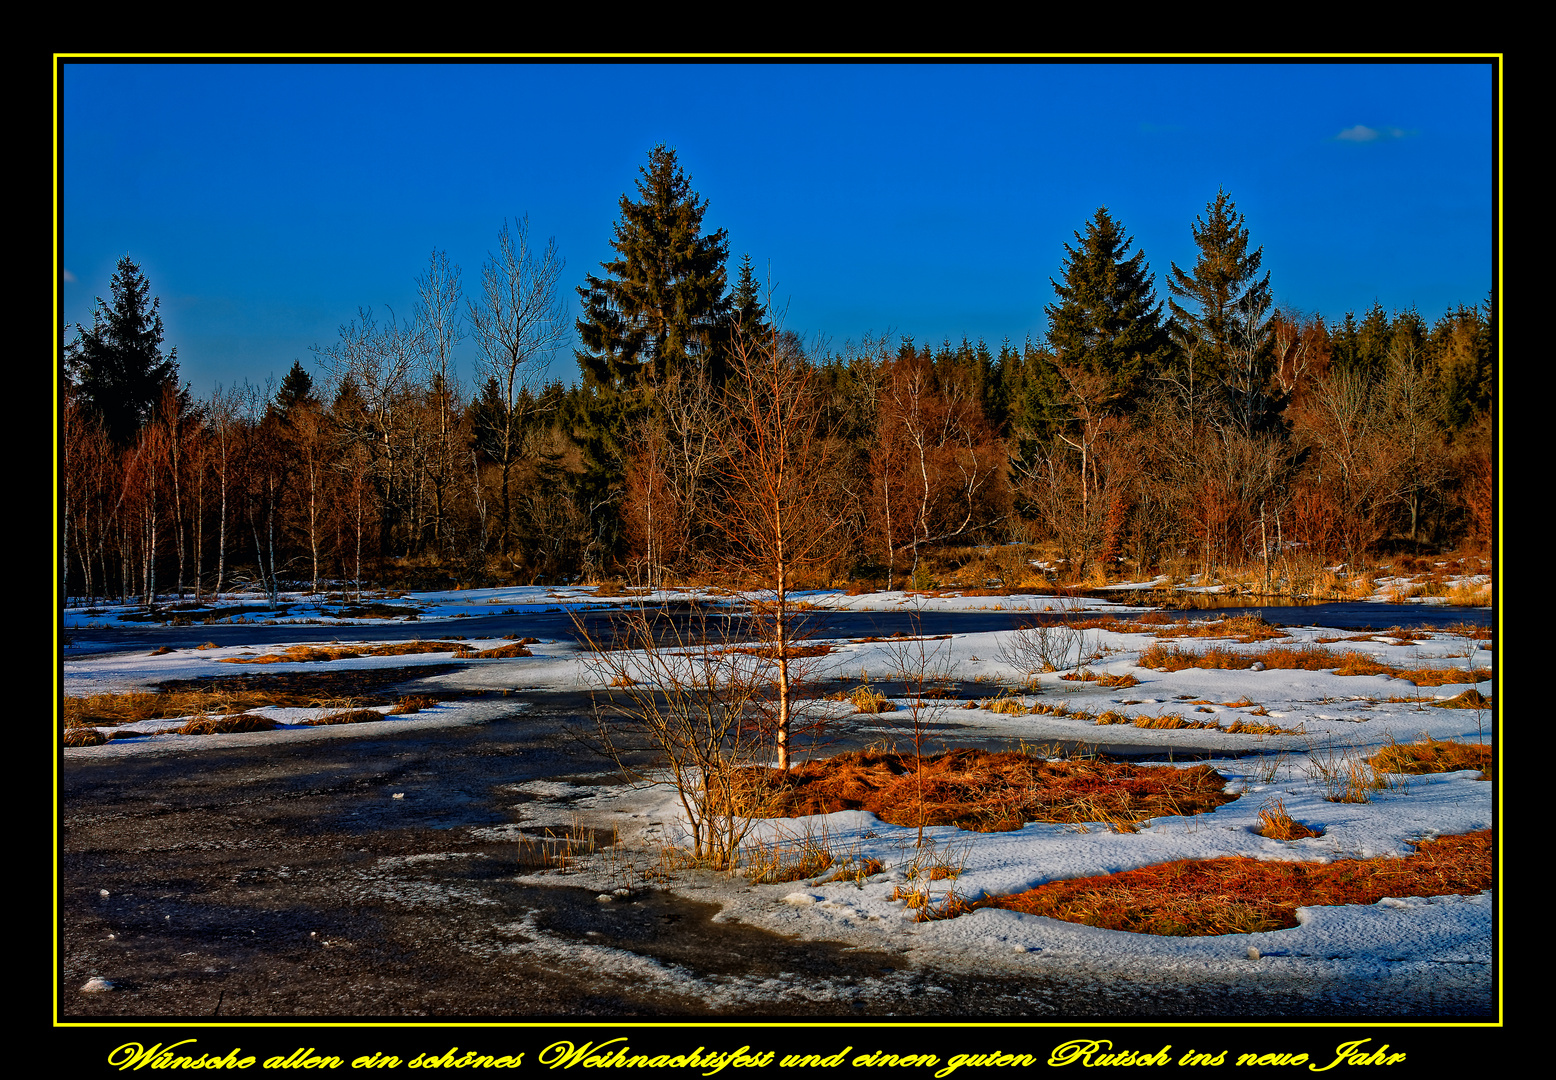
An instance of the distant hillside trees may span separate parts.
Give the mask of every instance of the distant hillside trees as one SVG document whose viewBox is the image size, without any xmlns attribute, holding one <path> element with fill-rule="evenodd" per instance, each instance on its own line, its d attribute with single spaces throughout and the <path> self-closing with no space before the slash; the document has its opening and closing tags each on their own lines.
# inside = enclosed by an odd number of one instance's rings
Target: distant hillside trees
<svg viewBox="0 0 1556 1080">
<path fill-rule="evenodd" d="M 239 587 L 275 596 L 292 587 L 360 589 L 373 581 L 443 585 L 631 578 L 655 586 L 686 579 L 764 582 L 785 598 L 802 583 L 860 579 L 890 586 L 935 584 L 933 552 L 1015 541 L 1044 545 L 1065 582 L 1258 566 L 1272 582 L 1297 565 L 1366 564 L 1381 552 L 1495 543 L 1498 344 L 1495 298 L 1453 308 L 1430 325 L 1415 311 L 1371 307 L 1330 319 L 1277 306 L 1249 227 L 1223 190 L 1188 230 L 1199 254 L 1192 268 L 1172 267 L 1167 319 L 1148 262 L 1107 207 L 1098 210 L 1060 251 L 1041 341 L 920 345 L 909 338 L 872 338 L 807 352 L 798 334 L 782 330 L 746 256 L 730 266 L 726 233 L 705 227 L 706 208 L 668 149 L 657 147 L 621 208 L 614 258 L 585 280 L 578 383 L 542 382 L 543 363 L 559 341 L 562 260 L 554 244 L 532 245 L 525 223 L 504 225 L 475 295 L 466 299 L 446 254 L 432 253 L 408 321 L 362 309 L 308 365 L 295 361 L 278 385 L 238 384 L 196 401 L 177 387 L 176 351 L 164 350 L 158 305 L 135 262 L 121 260 L 107 302 L 62 353 L 59 575 L 69 596 L 151 603 Z M 454 351 L 465 338 L 474 344 L 473 381 L 461 382 Z"/>
</svg>

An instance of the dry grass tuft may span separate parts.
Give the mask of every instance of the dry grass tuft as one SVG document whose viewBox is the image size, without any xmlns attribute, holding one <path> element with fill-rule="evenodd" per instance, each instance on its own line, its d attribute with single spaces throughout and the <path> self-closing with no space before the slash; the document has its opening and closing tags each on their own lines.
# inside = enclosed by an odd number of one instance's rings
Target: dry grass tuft
<svg viewBox="0 0 1556 1080">
<path fill-rule="evenodd" d="M 1467 683 L 1477 683 L 1491 678 L 1492 674 L 1489 669 L 1477 668 L 1468 670 L 1455 668 L 1435 668 L 1401 669 L 1395 668 L 1388 673 L 1394 677 L 1409 681 L 1418 686 L 1438 686 Z"/>
<path fill-rule="evenodd" d="M 1020 894 L 975 901 L 969 908 L 992 906 L 1115 930 L 1173 936 L 1199 936 L 1270 931 L 1297 926 L 1297 907 L 1348 904 L 1374 904 L 1388 896 L 1475 895 L 1493 886 L 1492 862 L 1493 834 L 1488 830 L 1417 843 L 1413 856 L 1320 863 L 1265 861 L 1240 857 L 1208 860 L 1183 860 L 1116 874 L 1054 882 Z"/>
<path fill-rule="evenodd" d="M 855 689 L 849 699 L 854 706 L 856 713 L 863 713 L 872 714 L 896 711 L 896 705 L 887 699 L 885 695 L 875 691 L 866 683 Z"/>
<path fill-rule="evenodd" d="M 1482 780 L 1494 780 L 1495 764 L 1493 749 L 1490 745 L 1424 738 L 1413 743 L 1402 744 L 1392 741 L 1367 759 L 1378 772 L 1413 775 L 1474 770 L 1482 773 Z"/>
<path fill-rule="evenodd" d="M 108 741 L 107 737 L 93 727 L 74 727 L 64 729 L 62 740 L 63 745 L 67 747 L 79 747 L 101 745 Z"/>
<path fill-rule="evenodd" d="M 1363 757 L 1354 748 L 1329 745 L 1322 748 L 1309 750 L 1307 768 L 1309 778 L 1322 787 L 1326 801 L 1344 803 L 1370 803 L 1374 791 L 1392 787 L 1403 790 L 1405 785 L 1401 776 L 1377 769 L 1369 759 Z"/>
<path fill-rule="evenodd" d="M 1265 837 L 1282 841 L 1291 841 L 1322 836 L 1322 830 L 1315 830 L 1292 819 L 1286 809 L 1283 800 L 1276 798 L 1265 805 L 1260 811 L 1257 832 Z"/>
<path fill-rule="evenodd" d="M 1093 721 L 1099 725 L 1127 724 L 1144 729 L 1175 730 L 1216 730 L 1231 734 L 1301 734 L 1297 731 L 1274 724 L 1263 724 L 1240 716 L 1224 729 L 1216 718 L 1193 719 L 1176 713 L 1144 714 L 1132 716 L 1109 709 L 1096 716 Z M 1072 714 L 1082 719 L 1084 714 Z"/>
<path fill-rule="evenodd" d="M 1285 630 L 1270 623 L 1257 614 L 1246 614 L 1229 618 L 1210 621 L 1200 620 L 1180 621 L 1154 631 L 1158 638 L 1190 637 L 1211 638 L 1231 638 L 1243 644 L 1249 644 L 1258 641 L 1282 638 L 1288 636 Z M 1147 621 L 1143 617 L 1138 621 L 1143 624 Z"/>
<path fill-rule="evenodd" d="M 1490 583 L 1461 582 L 1446 589 L 1446 603 L 1450 606 L 1463 606 L 1490 607 L 1493 603 L 1493 589 Z"/>
<path fill-rule="evenodd" d="M 519 643 L 514 643 L 485 650 L 475 650 L 465 647 L 461 647 L 455 650 L 454 655 L 455 659 L 493 659 L 530 657 L 534 655 L 531 650 Z"/>
<path fill-rule="evenodd" d="M 415 713 L 425 709 L 436 707 L 439 703 L 436 698 L 423 695 L 407 695 L 389 709 L 389 715 L 399 715 Z"/>
<path fill-rule="evenodd" d="M 1476 688 L 1472 687 L 1451 698 L 1433 702 L 1437 707 L 1456 709 L 1489 709 L 1493 707 L 1493 699 L 1481 694 Z"/>
<path fill-rule="evenodd" d="M 1060 679 L 1066 681 L 1077 681 L 1094 682 L 1104 687 L 1117 688 L 1127 688 L 1139 685 L 1139 680 L 1131 674 L 1114 675 L 1096 672 L 1088 667 L 1076 671 L 1060 675 Z"/>
<path fill-rule="evenodd" d="M 1022 699 L 1011 696 L 1002 696 L 985 701 L 981 707 L 986 710 L 1001 714 L 1014 715 L 1023 715 L 1028 712 L 1028 708 Z"/>
<path fill-rule="evenodd" d="M 820 837 L 808 835 L 748 849 L 743 852 L 744 874 L 754 884 L 776 884 L 811 879 L 823 874 L 836 864 L 837 859 L 826 843 L 824 834 Z M 844 867 L 838 873 L 846 875 L 848 867 Z"/>
<path fill-rule="evenodd" d="M 177 730 L 178 734 L 193 735 L 201 735 L 265 731 L 274 730 L 282 725 L 270 718 L 251 713 L 242 713 L 237 715 L 219 716 L 196 716 Z"/>
<path fill-rule="evenodd" d="M 1245 734 L 1264 735 L 1287 734 L 1301 734 L 1300 730 L 1283 727 L 1279 725 L 1261 723 L 1240 717 L 1224 729 L 1228 734 Z"/>
<path fill-rule="evenodd" d="M 309 726 L 324 726 L 382 721 L 386 715 L 375 709 L 350 709 L 331 713 L 301 722 Z"/>
</svg>

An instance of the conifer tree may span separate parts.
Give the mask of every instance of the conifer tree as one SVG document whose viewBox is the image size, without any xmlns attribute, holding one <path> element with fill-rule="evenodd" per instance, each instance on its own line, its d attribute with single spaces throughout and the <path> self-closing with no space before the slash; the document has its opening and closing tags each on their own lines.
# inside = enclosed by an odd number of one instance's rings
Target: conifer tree
<svg viewBox="0 0 1556 1080">
<path fill-rule="evenodd" d="M 760 337 L 766 325 L 767 309 L 761 302 L 761 287 L 755 278 L 749 253 L 743 255 L 731 302 L 734 323 L 745 340 L 754 341 Z"/>
<path fill-rule="evenodd" d="M 1262 247 L 1249 251 L 1249 232 L 1232 199 L 1223 189 L 1191 229 L 1200 253 L 1191 273 L 1172 263 L 1168 284 L 1171 294 L 1192 304 L 1193 311 L 1168 298 L 1172 316 L 1168 329 L 1184 351 L 1192 397 L 1237 376 L 1233 369 L 1253 362 L 1256 367 L 1269 362 L 1269 313 L 1273 302 L 1268 271 L 1261 276 Z"/>
<path fill-rule="evenodd" d="M 76 323 L 77 338 L 66 348 L 65 369 L 84 409 L 101 416 L 110 438 L 119 446 L 127 445 L 150 418 L 166 385 L 177 383 L 178 371 L 176 348 L 162 353 L 164 326 L 159 312 L 160 300 L 151 296 L 149 282 L 139 266 L 127 255 L 121 259 L 111 280 L 112 306 L 98 296 L 91 329 Z"/>
<path fill-rule="evenodd" d="M 1048 340 L 1060 363 L 1106 380 L 1111 399 L 1123 403 L 1135 398 L 1151 371 L 1165 359 L 1169 344 L 1161 323 L 1162 310 L 1154 295 L 1154 280 L 1142 251 L 1128 254 L 1133 241 L 1102 206 L 1087 225 L 1085 234 L 1075 233 L 1078 247 L 1065 246 L 1067 256 L 1062 265 L 1063 281 L 1051 281 L 1059 302 L 1044 308 L 1049 320 Z"/>
<path fill-rule="evenodd" d="M 587 383 L 608 390 L 630 390 L 662 384 L 674 371 L 693 361 L 707 366 L 716 383 L 724 365 L 718 342 L 730 309 L 725 272 L 729 244 L 725 229 L 704 235 L 702 223 L 708 203 L 694 192 L 673 151 L 662 144 L 653 148 L 637 182 L 638 202 L 623 194 L 612 246 L 619 256 L 602 264 L 605 276 L 588 275 L 579 292 L 585 313 L 576 323 L 584 348 L 576 354 Z"/>
<path fill-rule="evenodd" d="M 301 364 L 300 360 L 294 360 L 294 364 L 283 379 L 275 395 L 274 402 L 283 419 L 287 419 L 295 408 L 318 404 L 318 399 L 314 392 L 314 384 L 312 378 Z"/>
</svg>

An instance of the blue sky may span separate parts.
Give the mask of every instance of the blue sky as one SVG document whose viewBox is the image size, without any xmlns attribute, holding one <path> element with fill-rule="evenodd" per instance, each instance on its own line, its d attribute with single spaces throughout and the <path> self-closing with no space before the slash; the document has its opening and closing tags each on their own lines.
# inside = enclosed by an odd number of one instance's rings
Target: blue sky
<svg viewBox="0 0 1556 1080">
<path fill-rule="evenodd" d="M 1065 243 L 1104 204 L 1145 252 L 1164 302 L 1169 263 L 1193 264 L 1192 222 L 1225 187 L 1263 250 L 1277 302 L 1335 319 L 1379 302 L 1390 311 L 1413 305 L 1430 321 L 1457 304 L 1482 302 L 1493 281 L 1496 74 L 1489 62 L 1343 63 L 1026 62 L 1022 63 L 65 63 L 61 80 L 63 322 L 85 322 L 126 252 L 146 270 L 193 393 L 206 397 L 217 383 L 265 382 L 332 341 L 362 305 L 410 315 L 416 279 L 437 247 L 461 267 L 468 295 L 505 219 L 528 215 L 532 237 L 555 237 L 566 264 L 564 296 L 577 313 L 576 286 L 607 257 L 619 203 L 657 142 L 675 147 L 694 188 L 708 201 L 707 228 L 727 228 L 734 260 L 747 251 L 787 308 L 787 327 L 832 344 L 890 331 L 924 342 L 1042 338 Z M 571 382 L 577 370 L 567 350 L 551 372 Z M 459 367 L 467 381 L 476 370 L 468 340 Z"/>
</svg>

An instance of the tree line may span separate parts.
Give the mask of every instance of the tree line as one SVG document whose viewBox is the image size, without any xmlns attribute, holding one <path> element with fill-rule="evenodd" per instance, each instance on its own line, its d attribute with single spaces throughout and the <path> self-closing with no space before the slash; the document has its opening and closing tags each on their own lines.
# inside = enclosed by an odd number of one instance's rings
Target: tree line
<svg viewBox="0 0 1556 1080">
<path fill-rule="evenodd" d="M 582 315 L 569 325 L 560 293 L 565 266 L 554 242 L 534 243 L 525 220 L 507 223 L 470 291 L 444 253 L 432 252 L 408 319 L 362 310 L 314 354 L 317 379 L 299 360 L 278 385 L 219 388 L 202 400 L 181 386 L 146 275 L 126 255 L 89 327 L 77 325 L 62 362 L 60 571 L 66 595 L 154 602 L 159 595 L 197 598 L 237 586 L 266 591 L 375 583 L 474 585 L 508 582 L 738 580 L 778 549 L 787 584 L 862 579 L 893 587 L 929 584 L 925 555 L 943 545 L 1046 543 L 1069 579 L 1275 563 L 1290 554 L 1360 565 L 1389 547 L 1490 546 L 1494 529 L 1497 344 L 1494 302 L 1458 306 L 1429 326 L 1414 310 L 1349 312 L 1337 321 L 1278 307 L 1245 219 L 1222 191 L 1190 226 L 1198 258 L 1165 274 L 1165 304 L 1144 254 L 1104 207 L 1065 246 L 1041 341 L 922 345 L 908 338 L 807 346 L 772 310 L 748 256 L 732 261 L 728 233 L 704 228 L 706 208 L 668 147 L 656 147 L 620 206 L 611 259 L 577 288 Z M 575 329 L 578 381 L 545 381 L 542 372 Z M 469 386 L 456 375 L 455 352 L 469 340 L 478 372 Z"/>
</svg>

